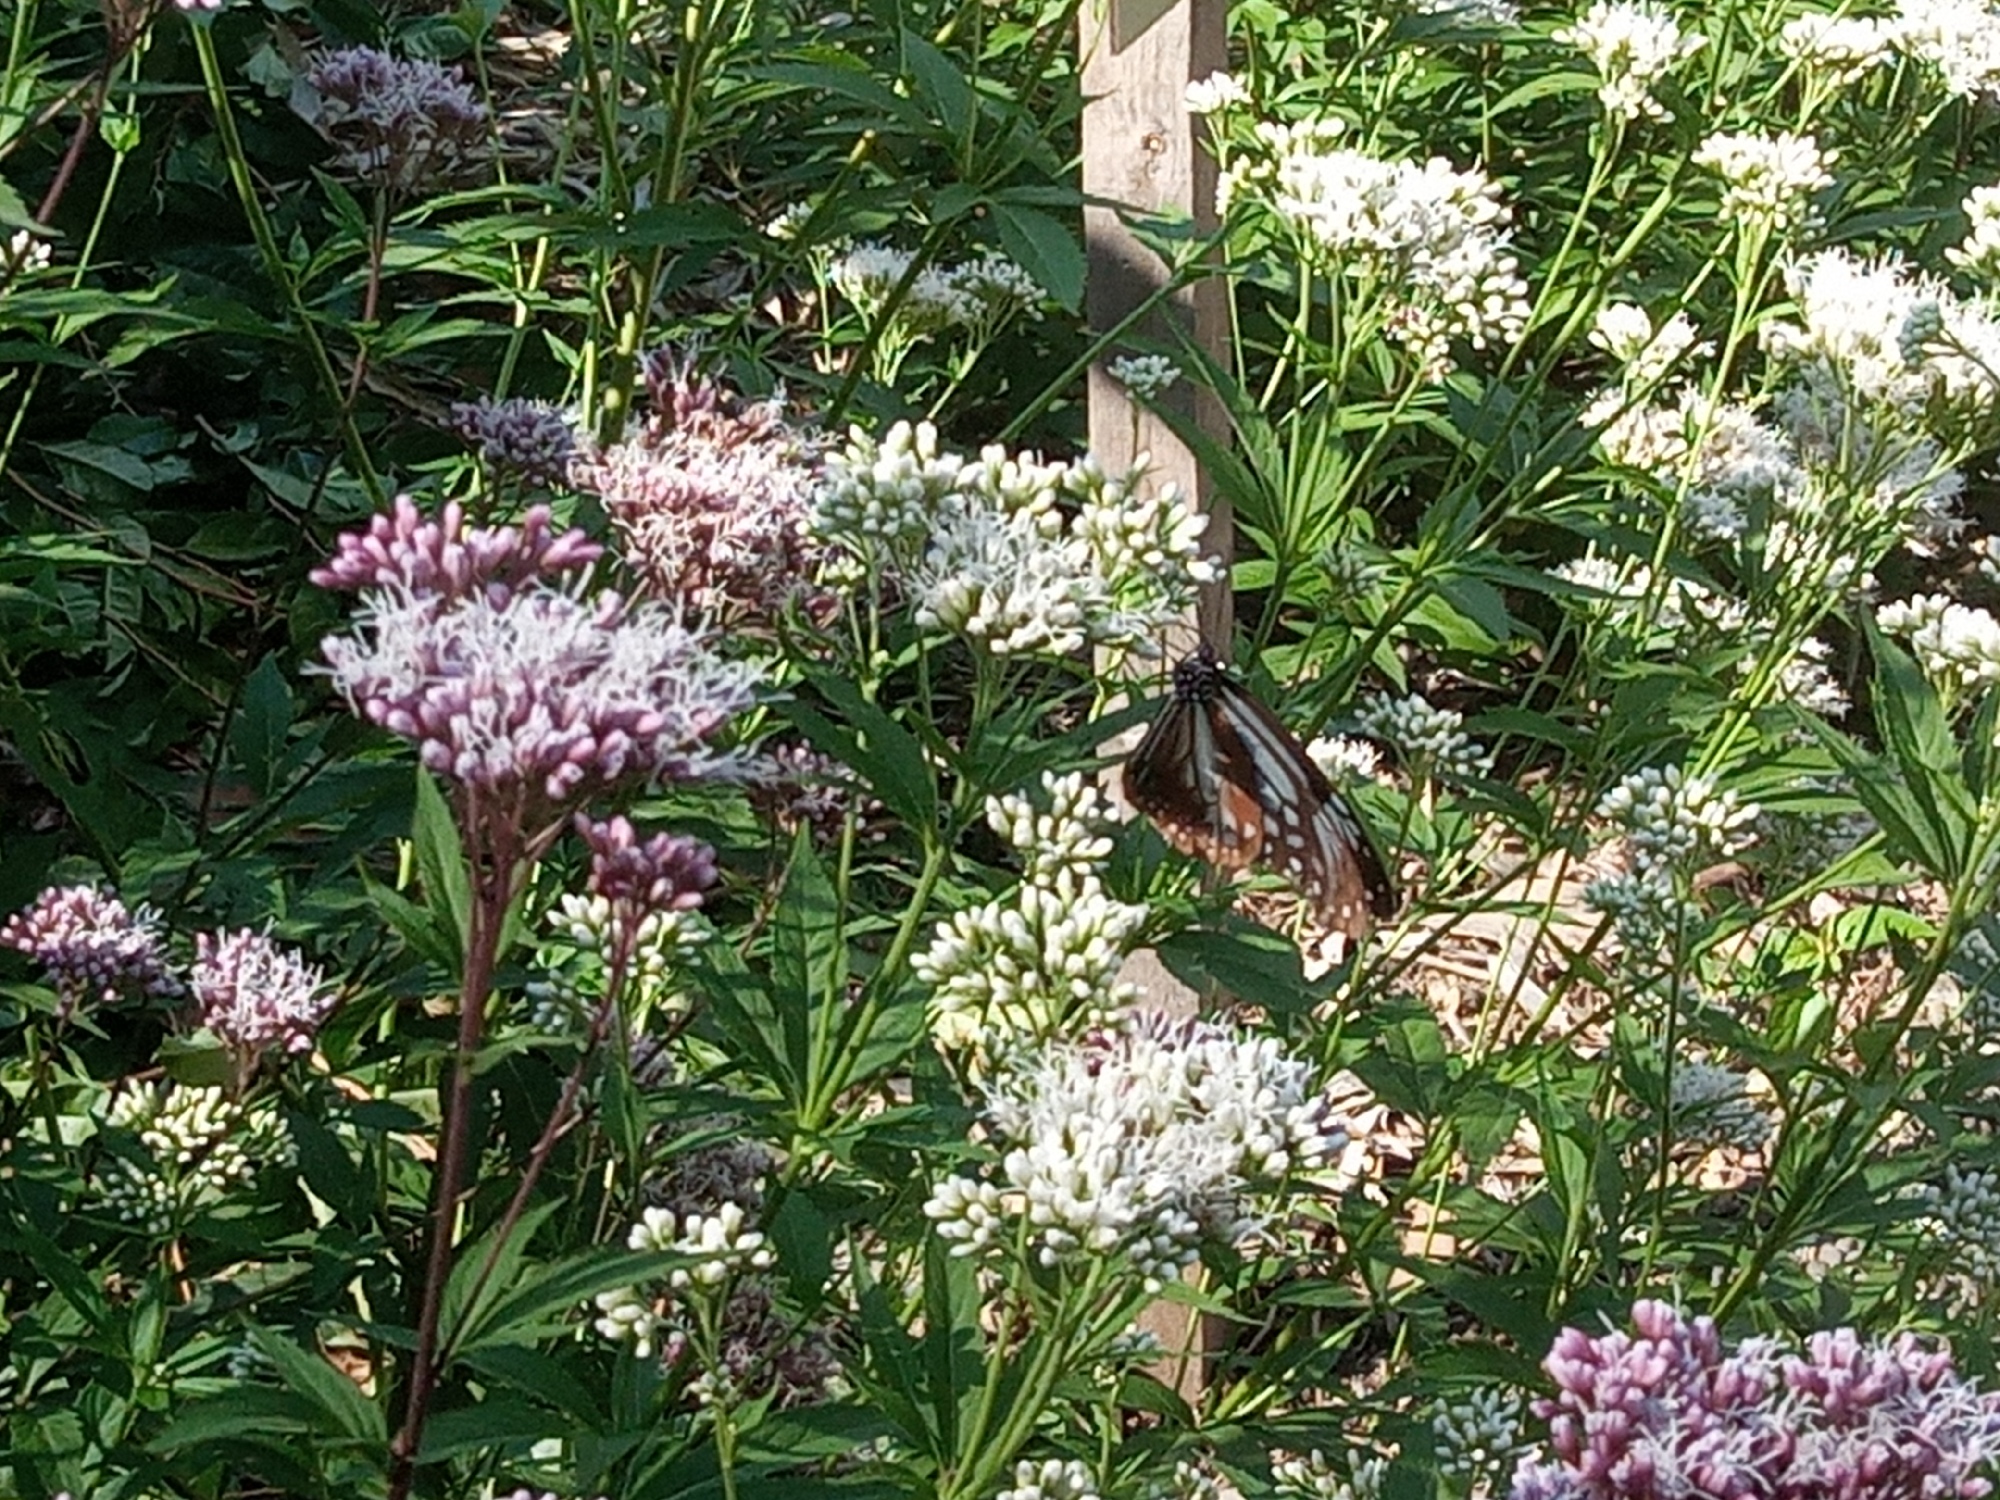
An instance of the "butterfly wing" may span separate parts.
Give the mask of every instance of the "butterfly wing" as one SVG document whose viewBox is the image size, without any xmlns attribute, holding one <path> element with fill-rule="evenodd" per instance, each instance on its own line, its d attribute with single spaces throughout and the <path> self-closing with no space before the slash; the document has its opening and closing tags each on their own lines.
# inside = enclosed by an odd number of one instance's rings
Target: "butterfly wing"
<svg viewBox="0 0 2000 1500">
<path fill-rule="evenodd" d="M 1397 903 L 1392 881 L 1361 824 L 1296 738 L 1264 703 L 1232 681 L 1222 678 L 1212 706 L 1224 779 L 1247 790 L 1261 820 L 1259 843 L 1263 863 L 1296 882 L 1327 924 L 1352 938 L 1363 934 L 1371 918 L 1392 916 Z"/>
<path fill-rule="evenodd" d="M 1351 937 L 1359 937 L 1371 917 L 1391 916 L 1397 904 L 1393 886 L 1365 831 L 1299 742 L 1270 709 L 1217 668 L 1212 653 L 1200 652 L 1177 670 L 1177 690 L 1124 768 L 1125 791 L 1133 805 L 1153 820 L 1173 847 L 1230 872 L 1260 863 L 1296 881 L 1326 923 Z"/>
<path fill-rule="evenodd" d="M 1251 863 L 1262 840 L 1261 810 L 1221 773 L 1210 707 L 1178 693 L 1161 713 L 1124 766 L 1123 776 L 1126 798 L 1157 825 L 1172 847 L 1224 869 L 1237 870 Z"/>
</svg>

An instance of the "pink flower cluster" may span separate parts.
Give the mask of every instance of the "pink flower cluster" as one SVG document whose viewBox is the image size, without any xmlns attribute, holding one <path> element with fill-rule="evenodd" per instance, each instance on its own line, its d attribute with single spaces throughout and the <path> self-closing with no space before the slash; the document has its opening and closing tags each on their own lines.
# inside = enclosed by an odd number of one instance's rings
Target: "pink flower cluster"
<svg viewBox="0 0 2000 1500">
<path fill-rule="evenodd" d="M 576 829 L 592 852 L 588 891 L 639 918 L 649 914 L 693 909 L 701 904 L 704 891 L 716 881 L 718 873 L 714 848 L 693 839 L 662 832 L 642 841 L 631 824 L 622 814 L 600 822 L 578 815 Z"/>
<path fill-rule="evenodd" d="M 657 598 L 681 601 L 713 618 L 741 624 L 766 623 L 794 602 L 819 617 L 832 609 L 831 597 L 812 586 L 819 559 L 806 527 L 819 470 L 817 452 L 804 436 L 786 422 L 779 402 L 749 400 L 677 367 L 669 357 L 657 354 L 646 365 L 652 416 L 626 440 L 580 458 L 572 471 L 576 483 L 598 495 L 622 537 L 627 558 Z"/>
<path fill-rule="evenodd" d="M 189 982 L 204 1025 L 222 1042 L 241 1051 L 258 1052 L 274 1045 L 291 1054 L 307 1052 L 337 997 L 325 987 L 322 969 L 308 965 L 298 953 L 275 944 L 264 934 L 243 928 L 234 932 L 197 935 L 197 960 Z"/>
<path fill-rule="evenodd" d="M 1906 1334 L 1884 1342 L 1865 1341 L 1850 1328 L 1815 1334 L 1801 1352 L 1774 1338 L 1752 1338 L 1728 1350 L 1710 1318 L 1686 1318 L 1664 1302 L 1642 1300 L 1633 1307 L 1634 1333 L 1562 1331 L 1545 1363 L 1558 1394 L 1535 1402 L 1535 1413 L 1549 1422 L 1549 1459 L 1526 1459 L 1515 1475 L 1512 1500 L 1979 1500 L 1994 1490 L 1989 1474 L 2000 1453 L 2000 1394 L 1984 1394 L 1956 1374 L 1950 1355 Z"/>
<path fill-rule="evenodd" d="M 535 484 L 556 485 L 565 481 L 577 448 L 576 432 L 568 416 L 549 402 L 517 397 L 498 401 L 484 396 L 475 401 L 456 403 L 449 409 L 452 428 L 496 470 L 516 472 Z"/>
<path fill-rule="evenodd" d="M 343 170 L 397 193 L 465 180 L 486 155 L 489 120 L 484 104 L 458 71 L 424 59 L 399 59 L 377 49 L 360 45 L 322 54 L 305 71 L 312 94 L 313 121 L 337 148 L 337 164 Z"/>
<path fill-rule="evenodd" d="M 547 505 L 531 507 L 518 526 L 466 528 L 462 506 L 449 502 L 435 521 L 426 519 L 409 496 L 399 495 L 390 513 L 374 516 L 365 531 L 340 535 L 332 559 L 308 575 L 315 585 L 331 591 L 384 590 L 447 602 L 479 595 L 502 606 L 520 589 L 582 570 L 601 557 L 602 549 L 577 528 L 556 534 Z"/>
<path fill-rule="evenodd" d="M 184 988 L 171 969 L 155 913 L 144 906 L 134 913 L 121 900 L 90 885 L 46 888 L 28 908 L 10 917 L 0 932 L 0 944 L 22 952 L 41 965 L 51 986 L 62 998 L 62 1013 L 67 1016 L 77 1005 L 92 1000 L 108 1004 L 133 995 L 172 996 Z"/>
<path fill-rule="evenodd" d="M 658 606 L 632 604 L 613 592 L 587 597 L 562 583 L 592 562 L 599 550 L 577 532 L 554 535 L 544 506 L 529 511 L 520 528 L 466 530 L 455 505 L 436 523 L 423 522 L 408 499 L 400 499 L 392 516 L 378 516 L 367 532 L 343 535 L 333 559 L 313 576 L 323 587 L 365 590 L 359 630 L 322 643 L 335 685 L 360 715 L 415 744 L 426 767 L 500 801 L 523 828 L 539 826 L 594 792 L 637 779 L 685 780 L 735 772 L 735 758 L 708 750 L 707 740 L 754 701 L 755 669 L 717 656 L 707 639 Z"/>
</svg>

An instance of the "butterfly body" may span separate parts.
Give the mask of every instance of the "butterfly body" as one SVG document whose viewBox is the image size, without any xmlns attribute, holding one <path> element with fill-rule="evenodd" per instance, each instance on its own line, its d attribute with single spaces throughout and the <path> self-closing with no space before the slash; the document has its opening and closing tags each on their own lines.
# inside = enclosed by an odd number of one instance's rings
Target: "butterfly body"
<svg viewBox="0 0 2000 1500">
<path fill-rule="evenodd" d="M 1175 665 L 1172 698 L 1124 767 L 1125 791 L 1131 803 L 1155 822 L 1172 846 L 1227 871 L 1259 865 L 1295 881 L 1330 927 L 1357 938 L 1373 918 L 1390 916 L 1397 906 L 1393 885 L 1366 832 L 1297 739 L 1268 707 L 1232 679 L 1205 643 Z"/>
</svg>

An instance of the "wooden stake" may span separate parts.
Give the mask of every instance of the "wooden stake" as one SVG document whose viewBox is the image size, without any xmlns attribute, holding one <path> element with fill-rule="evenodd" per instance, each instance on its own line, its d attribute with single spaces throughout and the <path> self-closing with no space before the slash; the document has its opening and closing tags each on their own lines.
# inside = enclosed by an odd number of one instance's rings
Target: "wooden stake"
<svg viewBox="0 0 2000 1500">
<path fill-rule="evenodd" d="M 1095 333 L 1114 329 L 1169 282 L 1169 269 L 1128 227 L 1125 216 L 1157 215 L 1192 222 L 1198 235 L 1214 229 L 1216 167 L 1185 104 L 1186 86 L 1226 68 L 1225 0 L 1087 0 L 1081 24 L 1084 65 L 1083 188 L 1096 203 L 1085 208 L 1088 318 Z M 1231 549 L 1231 517 L 1190 449 L 1168 424 L 1139 406 L 1109 373 L 1106 358 L 1089 373 L 1089 443 L 1105 470 L 1118 472 L 1149 453 L 1153 485 L 1175 484 L 1209 520 L 1203 545 L 1222 560 L 1225 573 L 1163 645 L 1173 661 L 1204 638 L 1226 651 L 1233 616 L 1226 571 Z M 1178 291 L 1132 330 L 1140 343 L 1171 351 L 1186 336 L 1220 365 L 1228 359 L 1227 309 L 1220 280 L 1206 279 Z M 1169 1353 L 1153 1370 L 1192 1404 L 1202 1392 L 1205 1355 L 1215 1344 L 1190 1308 L 1162 1301 L 1140 1318 Z M 1184 1015 L 1194 1015 L 1199 997 L 1168 973 L 1151 951 L 1130 958 L 1120 977 L 1138 986 L 1147 1003 Z M 1226 413 L 1206 384 L 1191 370 L 1165 394 L 1209 434 L 1226 440 Z"/>
</svg>

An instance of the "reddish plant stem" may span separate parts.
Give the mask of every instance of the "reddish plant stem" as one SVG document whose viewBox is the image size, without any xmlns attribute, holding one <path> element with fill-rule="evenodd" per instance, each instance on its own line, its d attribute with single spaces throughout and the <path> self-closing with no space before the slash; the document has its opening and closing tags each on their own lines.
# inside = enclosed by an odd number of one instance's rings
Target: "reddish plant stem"
<svg viewBox="0 0 2000 1500">
<path fill-rule="evenodd" d="M 478 1305 L 478 1301 L 525 1209 L 533 1190 L 558 1140 L 567 1132 L 588 1066 L 599 1050 L 617 1012 L 633 943 L 629 937 L 616 953 L 605 996 L 593 1020 L 583 1054 L 566 1079 L 562 1092 L 531 1152 L 520 1183 L 498 1225 L 493 1242 L 464 1302 L 465 1313 L 442 1349 L 440 1365 L 449 1362 Z M 638 919 L 625 924 L 636 936 Z"/>
<path fill-rule="evenodd" d="M 107 58 L 104 69 L 92 90 L 90 98 L 83 108 L 62 160 L 35 214 L 37 222 L 47 224 L 63 198 L 78 165 L 85 146 L 96 129 L 117 63 L 115 58 Z"/>
<path fill-rule="evenodd" d="M 420 1309 L 417 1346 L 411 1368 L 404 1419 L 390 1446 L 389 1500 L 407 1500 L 430 1403 L 440 1367 L 436 1359 L 444 1289 L 451 1271 L 457 1211 L 464 1186 L 469 1146 L 473 1064 L 480 1045 L 497 958 L 518 864 L 509 837 L 501 836 L 485 860 L 473 858 L 477 894 L 470 915 L 457 1044 L 445 1097 L 442 1140 L 436 1180 L 431 1240 Z M 476 826 L 477 811 L 465 820 L 468 830 Z"/>
</svg>

